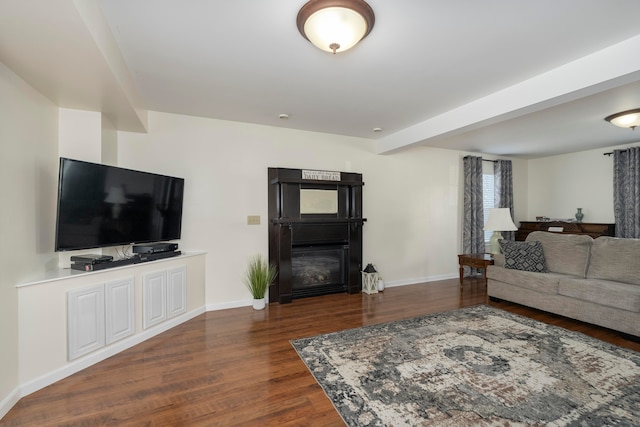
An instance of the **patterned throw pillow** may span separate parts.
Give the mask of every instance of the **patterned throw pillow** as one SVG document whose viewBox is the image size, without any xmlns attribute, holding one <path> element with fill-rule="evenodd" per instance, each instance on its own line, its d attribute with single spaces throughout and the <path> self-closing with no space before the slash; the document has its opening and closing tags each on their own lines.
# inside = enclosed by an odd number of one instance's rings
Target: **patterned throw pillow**
<svg viewBox="0 0 640 427">
<path fill-rule="evenodd" d="M 512 269 L 536 272 L 548 272 L 541 242 L 537 241 L 515 241 L 499 240 L 500 247 L 505 256 L 505 268 Z"/>
</svg>

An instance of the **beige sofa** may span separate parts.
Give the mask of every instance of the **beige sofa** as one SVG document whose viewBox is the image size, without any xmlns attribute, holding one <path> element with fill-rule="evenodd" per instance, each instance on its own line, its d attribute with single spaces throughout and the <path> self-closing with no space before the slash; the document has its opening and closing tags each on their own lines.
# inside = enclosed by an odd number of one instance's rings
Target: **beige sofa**
<svg viewBox="0 0 640 427">
<path fill-rule="evenodd" d="M 489 297 L 513 302 L 615 330 L 631 335 L 633 340 L 640 338 L 640 240 L 608 237 L 599 237 L 594 240 L 590 236 L 565 234 L 536 231 L 529 234 L 525 242 L 501 242 L 506 245 L 502 250 L 506 253 L 495 256 L 495 265 L 489 266 L 487 272 Z M 522 269 L 541 270 L 540 262 L 533 265 L 522 262 L 535 255 L 535 248 L 541 245 L 544 256 L 542 272 L 526 271 Z"/>
</svg>

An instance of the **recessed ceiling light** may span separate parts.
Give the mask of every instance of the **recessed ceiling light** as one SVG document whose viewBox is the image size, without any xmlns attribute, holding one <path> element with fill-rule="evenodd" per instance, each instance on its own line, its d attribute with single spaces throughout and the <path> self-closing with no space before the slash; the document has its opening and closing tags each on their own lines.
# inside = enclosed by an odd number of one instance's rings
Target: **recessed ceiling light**
<svg viewBox="0 0 640 427">
<path fill-rule="evenodd" d="M 377 128 L 373 128 L 373 132 L 381 132 L 382 130 L 382 128 L 380 127 L 375 127 Z"/>
<path fill-rule="evenodd" d="M 289 115 L 284 113 L 280 114 L 279 113 L 279 118 L 282 119 L 288 119 L 289 117 Z"/>
</svg>

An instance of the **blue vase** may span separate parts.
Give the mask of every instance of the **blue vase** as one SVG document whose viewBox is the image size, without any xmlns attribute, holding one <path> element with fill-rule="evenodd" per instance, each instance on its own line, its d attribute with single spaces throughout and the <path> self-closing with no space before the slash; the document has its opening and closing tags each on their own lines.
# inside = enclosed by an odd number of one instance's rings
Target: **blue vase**
<svg viewBox="0 0 640 427">
<path fill-rule="evenodd" d="M 577 208 L 577 213 L 576 211 L 575 217 L 578 222 L 582 222 L 584 215 L 582 212 L 582 208 Z"/>
</svg>

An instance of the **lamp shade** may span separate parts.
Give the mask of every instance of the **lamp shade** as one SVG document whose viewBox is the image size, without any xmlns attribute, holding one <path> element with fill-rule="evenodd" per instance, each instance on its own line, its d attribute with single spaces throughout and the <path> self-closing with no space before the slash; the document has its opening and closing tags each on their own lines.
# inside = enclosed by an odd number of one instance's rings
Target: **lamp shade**
<svg viewBox="0 0 640 427">
<path fill-rule="evenodd" d="M 486 224 L 484 228 L 485 231 L 516 231 L 517 229 L 511 217 L 510 210 L 509 208 L 493 208 L 489 210 L 489 216 Z"/>
<path fill-rule="evenodd" d="M 348 50 L 365 37 L 370 32 L 375 20 L 373 11 L 365 1 L 361 0 L 311 0 L 302 7 L 297 18 L 297 25 L 301 34 L 317 47 L 325 51 L 334 53 Z"/>
</svg>

